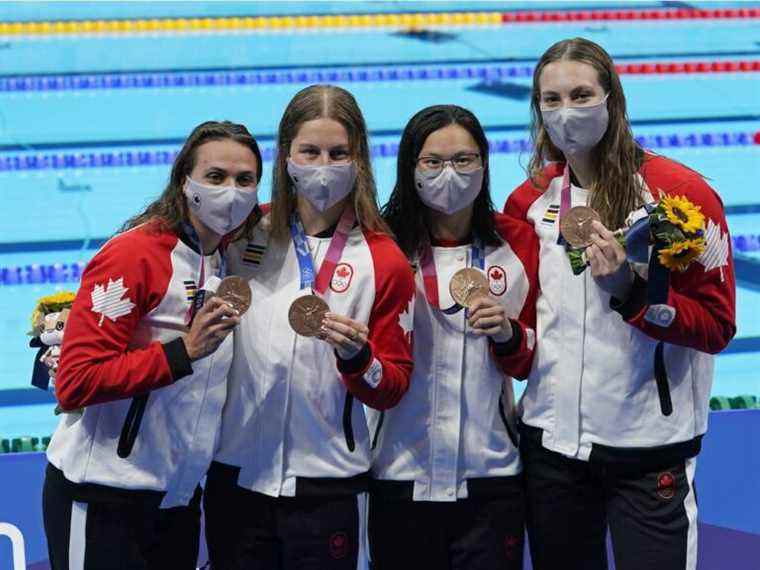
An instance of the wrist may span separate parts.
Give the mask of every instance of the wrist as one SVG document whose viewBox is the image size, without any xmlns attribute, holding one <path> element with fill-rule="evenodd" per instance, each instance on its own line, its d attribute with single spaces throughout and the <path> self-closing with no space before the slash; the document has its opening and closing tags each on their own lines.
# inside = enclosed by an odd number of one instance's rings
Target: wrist
<svg viewBox="0 0 760 570">
<path fill-rule="evenodd" d="M 193 346 L 192 342 L 188 341 L 187 335 L 180 337 L 180 338 L 184 346 L 186 354 L 187 354 L 188 358 L 191 362 L 195 361 L 199 359 L 199 355 L 197 350 Z"/>
</svg>

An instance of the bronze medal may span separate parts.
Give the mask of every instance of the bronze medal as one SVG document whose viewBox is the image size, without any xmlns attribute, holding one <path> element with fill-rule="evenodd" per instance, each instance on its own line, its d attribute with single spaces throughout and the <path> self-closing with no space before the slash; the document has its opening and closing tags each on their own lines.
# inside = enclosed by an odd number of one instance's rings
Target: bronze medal
<svg viewBox="0 0 760 570">
<path fill-rule="evenodd" d="M 601 221 L 599 214 L 592 208 L 584 206 L 578 206 L 570 209 L 560 217 L 560 231 L 565 240 L 574 248 L 585 248 L 592 244 L 590 237 L 594 230 L 592 223 L 594 220 Z"/>
<path fill-rule="evenodd" d="M 251 304 L 252 294 L 248 283 L 242 278 L 238 276 L 228 276 L 223 279 L 217 288 L 216 295 L 231 305 L 237 312 L 241 316 L 248 310 Z"/>
<path fill-rule="evenodd" d="M 470 267 L 457 271 L 452 278 L 449 285 L 450 293 L 455 302 L 463 307 L 468 308 L 472 305 L 475 299 L 479 297 L 488 295 L 489 289 L 489 284 L 486 275 L 478 269 Z"/>
<path fill-rule="evenodd" d="M 291 304 L 288 315 L 288 319 L 291 326 L 296 333 L 302 336 L 309 337 L 313 337 L 318 335 L 322 327 L 322 323 L 325 315 L 329 310 L 329 306 L 322 298 L 312 294 L 304 296 L 298 298 Z"/>
</svg>

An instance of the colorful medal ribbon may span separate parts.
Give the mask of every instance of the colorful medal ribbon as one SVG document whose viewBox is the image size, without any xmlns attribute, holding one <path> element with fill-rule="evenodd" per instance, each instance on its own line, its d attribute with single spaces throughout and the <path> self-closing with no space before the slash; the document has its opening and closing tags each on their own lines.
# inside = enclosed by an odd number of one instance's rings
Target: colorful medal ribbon
<svg viewBox="0 0 760 570">
<path fill-rule="evenodd" d="M 427 300 L 430 306 L 441 310 L 446 314 L 454 314 L 460 311 L 463 307 L 457 303 L 446 309 L 441 309 L 439 299 L 437 270 L 436 269 L 432 248 L 429 242 L 424 246 L 420 261 L 423 278 L 423 282 Z M 470 263 L 470 267 L 475 267 L 484 271 L 485 260 L 484 249 L 480 240 L 474 240 L 471 246 Z"/>
<path fill-rule="evenodd" d="M 355 215 L 353 207 L 347 206 L 344 210 L 331 240 L 325 258 L 320 267 L 319 272 L 315 275 L 314 266 L 306 235 L 302 224 L 296 213 L 292 215 L 290 228 L 300 271 L 300 289 L 308 288 L 320 294 L 324 293 L 329 285 L 336 267 L 339 262 L 346 245 L 349 234 L 355 223 Z"/>
</svg>

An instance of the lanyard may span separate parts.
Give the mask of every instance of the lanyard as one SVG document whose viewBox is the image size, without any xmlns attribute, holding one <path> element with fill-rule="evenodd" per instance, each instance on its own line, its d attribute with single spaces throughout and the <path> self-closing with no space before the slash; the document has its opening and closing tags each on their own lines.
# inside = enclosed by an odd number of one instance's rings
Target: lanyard
<svg viewBox="0 0 760 570">
<path fill-rule="evenodd" d="M 424 247 L 420 261 L 426 297 L 429 305 L 440 310 L 446 314 L 454 314 L 460 311 L 463 307 L 457 303 L 446 309 L 440 309 L 437 272 L 432 249 L 429 242 Z M 470 263 L 470 267 L 475 267 L 483 271 L 485 263 L 484 249 L 480 240 L 475 239 L 471 246 Z"/>
<path fill-rule="evenodd" d="M 199 253 L 200 257 L 200 263 L 198 273 L 197 289 L 186 315 L 186 323 L 191 323 L 195 314 L 203 305 L 205 298 L 205 291 L 202 290 L 206 280 L 205 271 L 205 256 L 197 233 L 191 224 L 183 223 L 183 230 L 192 244 L 193 244 Z M 215 275 L 221 279 L 226 275 L 226 262 L 225 257 L 220 244 L 220 265 Z"/>
<path fill-rule="evenodd" d="M 569 170 L 568 164 L 566 163 L 564 168 L 561 192 L 561 200 L 559 216 L 557 223 L 558 229 L 562 218 L 571 207 L 571 188 Z M 557 244 L 566 246 L 567 248 L 568 245 L 561 232 L 561 230 L 558 234 Z"/>
<path fill-rule="evenodd" d="M 300 289 L 309 288 L 322 295 L 326 290 L 347 243 L 348 235 L 355 223 L 355 215 L 353 207 L 347 206 L 344 210 L 329 244 L 325 258 L 316 274 L 307 239 L 303 226 L 296 213 L 292 216 L 290 229 L 299 266 L 300 276 Z"/>
</svg>

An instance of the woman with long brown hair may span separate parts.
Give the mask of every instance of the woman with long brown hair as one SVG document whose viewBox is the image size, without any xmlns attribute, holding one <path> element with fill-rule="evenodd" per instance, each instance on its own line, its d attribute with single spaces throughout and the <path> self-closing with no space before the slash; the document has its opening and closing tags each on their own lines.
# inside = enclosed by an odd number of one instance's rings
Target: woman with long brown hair
<svg viewBox="0 0 760 570">
<path fill-rule="evenodd" d="M 505 211 L 532 223 L 540 242 L 539 277 L 542 290 L 537 302 L 537 347 L 525 394 L 521 400 L 522 431 L 521 448 L 527 485 L 528 529 L 533 565 L 539 570 L 562 568 L 592 570 L 607 568 L 605 539 L 609 527 L 618 570 L 646 568 L 690 569 L 696 568 L 696 505 L 694 485 L 695 462 L 706 427 L 714 354 L 723 349 L 735 333 L 735 284 L 726 223 L 720 198 L 699 174 L 676 162 L 644 150 L 632 136 L 622 86 L 610 56 L 598 45 L 581 37 L 556 43 L 543 54 L 534 72 L 531 106 L 534 144 L 528 179 L 507 199 Z M 688 248 L 666 247 L 659 234 L 650 246 L 649 215 L 657 204 L 668 210 L 669 230 L 696 236 Z M 634 255 L 633 241 L 618 241 L 643 226 L 643 254 Z M 589 267 L 570 263 L 583 258 Z"/>
<path fill-rule="evenodd" d="M 372 439 L 366 423 L 364 405 L 380 410 L 394 406 L 406 392 L 412 367 L 410 347 L 413 277 L 408 263 L 391 238 L 377 210 L 365 122 L 353 95 L 337 86 L 315 85 L 298 92 L 287 106 L 279 126 L 271 210 L 254 230 L 253 236 L 230 245 L 230 270 L 249 282 L 254 302 L 235 334 L 235 353 L 229 379 L 229 397 L 224 412 L 220 449 L 209 472 L 204 500 L 211 565 L 218 570 L 354 569 L 366 566 L 364 527 Z"/>
<path fill-rule="evenodd" d="M 205 122 L 194 129 L 175 160 L 166 189 L 146 210 L 126 223 L 123 231 L 107 242 L 88 264 L 68 320 L 56 385 L 56 396 L 64 413 L 48 449 L 48 464 L 43 499 L 45 526 L 52 568 L 58 570 L 124 567 L 134 569 L 196 568 L 199 547 L 201 482 L 214 454 L 226 395 L 226 377 L 232 358 L 232 332 L 240 317 L 223 299 L 213 297 L 201 307 L 199 294 L 226 273 L 221 241 L 237 231 L 250 231 L 260 216 L 256 190 L 263 164 L 257 144 L 244 126 L 227 122 Z"/>
</svg>

